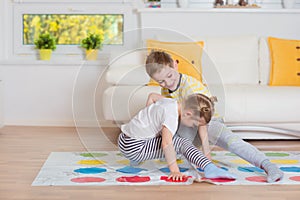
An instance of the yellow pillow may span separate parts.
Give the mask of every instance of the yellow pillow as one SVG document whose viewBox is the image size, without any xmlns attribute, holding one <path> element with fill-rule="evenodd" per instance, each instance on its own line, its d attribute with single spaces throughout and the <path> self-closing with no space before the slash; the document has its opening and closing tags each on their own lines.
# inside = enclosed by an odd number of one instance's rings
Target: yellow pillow
<svg viewBox="0 0 300 200">
<path fill-rule="evenodd" d="M 271 64 L 270 81 L 269 85 L 274 86 L 300 86 L 300 40 L 291 40 L 269 37 L 268 40 L 270 50 Z"/>
<path fill-rule="evenodd" d="M 156 40 L 147 40 L 147 47 L 149 52 L 151 52 L 151 50 L 157 50 L 164 51 L 169 54 L 171 55 L 172 59 L 178 63 L 178 71 L 181 73 L 186 74 L 195 78 L 201 82 L 202 82 L 202 73 L 201 60 L 204 43 L 203 41 L 193 42 L 164 42 Z M 148 85 L 157 85 L 159 84 L 155 81 L 151 79 Z"/>
</svg>

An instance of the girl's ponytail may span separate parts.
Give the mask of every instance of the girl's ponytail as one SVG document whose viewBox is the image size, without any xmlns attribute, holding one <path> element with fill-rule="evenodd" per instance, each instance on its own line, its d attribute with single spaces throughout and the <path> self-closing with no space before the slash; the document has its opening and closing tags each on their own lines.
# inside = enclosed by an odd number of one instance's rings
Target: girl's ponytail
<svg viewBox="0 0 300 200">
<path fill-rule="evenodd" d="M 217 102 L 217 98 L 214 96 L 210 97 L 210 98 L 202 94 L 198 93 L 190 95 L 184 100 L 183 105 L 183 109 L 188 109 L 192 111 L 194 116 L 197 116 L 202 117 L 205 119 L 206 123 L 209 123 L 214 113 L 214 102 Z"/>
</svg>

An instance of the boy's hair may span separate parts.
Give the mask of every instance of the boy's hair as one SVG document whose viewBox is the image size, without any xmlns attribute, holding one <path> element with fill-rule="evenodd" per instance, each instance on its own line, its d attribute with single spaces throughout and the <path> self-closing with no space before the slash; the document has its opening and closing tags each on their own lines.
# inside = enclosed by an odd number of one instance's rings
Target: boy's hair
<svg viewBox="0 0 300 200">
<path fill-rule="evenodd" d="M 197 116 L 204 117 L 206 123 L 209 123 L 214 113 L 214 102 L 217 102 L 217 98 L 214 96 L 210 97 L 210 98 L 205 95 L 198 93 L 190 95 L 183 101 L 183 109 L 188 109 L 192 111 L 194 116 Z"/>
<path fill-rule="evenodd" d="M 174 62 L 170 55 L 167 53 L 163 51 L 152 50 L 150 54 L 147 56 L 146 63 L 146 71 L 151 78 L 153 74 L 154 74 L 161 71 L 161 70 L 164 66 L 168 66 L 173 68 L 173 64 Z"/>
</svg>

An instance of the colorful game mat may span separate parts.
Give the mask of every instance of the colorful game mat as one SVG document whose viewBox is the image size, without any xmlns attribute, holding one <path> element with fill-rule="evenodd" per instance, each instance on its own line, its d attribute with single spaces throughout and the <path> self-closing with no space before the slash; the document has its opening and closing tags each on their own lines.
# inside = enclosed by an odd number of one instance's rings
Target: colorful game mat
<svg viewBox="0 0 300 200">
<path fill-rule="evenodd" d="M 212 152 L 212 157 L 213 161 L 216 165 L 237 175 L 237 180 L 225 179 L 207 179 L 203 178 L 202 170 L 191 165 L 184 159 L 177 159 L 180 171 L 189 176 L 182 181 L 172 181 L 168 179 L 169 170 L 166 163 L 162 160 L 151 160 L 143 162 L 136 166 L 132 167 L 127 159 L 122 156 L 120 152 L 116 151 L 104 151 L 102 152 L 52 152 L 32 184 L 32 186 L 72 186 L 76 185 L 81 186 L 97 185 L 101 186 L 116 185 L 188 185 L 194 182 L 209 182 L 213 184 L 230 185 L 259 185 L 282 184 L 300 184 L 300 152 L 264 152 L 271 162 L 276 163 L 284 173 L 283 180 L 273 183 L 266 183 L 266 174 L 262 169 L 255 167 L 234 154 L 224 151 L 216 151 Z"/>
</svg>

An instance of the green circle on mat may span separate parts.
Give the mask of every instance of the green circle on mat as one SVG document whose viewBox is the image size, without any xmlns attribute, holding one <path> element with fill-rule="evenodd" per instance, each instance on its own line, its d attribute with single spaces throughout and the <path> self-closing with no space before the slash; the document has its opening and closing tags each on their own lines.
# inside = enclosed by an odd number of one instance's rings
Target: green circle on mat
<svg viewBox="0 0 300 200">
<path fill-rule="evenodd" d="M 84 157 L 100 157 L 105 156 L 108 154 L 104 153 L 81 153 L 80 155 Z"/>
<path fill-rule="evenodd" d="M 224 155 L 229 156 L 236 156 L 236 154 L 232 153 L 227 153 Z"/>
<path fill-rule="evenodd" d="M 285 157 L 290 155 L 288 153 L 274 152 L 269 152 L 264 154 L 267 156 L 273 157 L 271 156 L 276 157 Z"/>
<path fill-rule="evenodd" d="M 115 155 L 123 157 L 123 154 L 122 153 L 118 153 Z"/>
<path fill-rule="evenodd" d="M 216 153 L 211 153 L 211 156 L 216 156 Z"/>
</svg>

